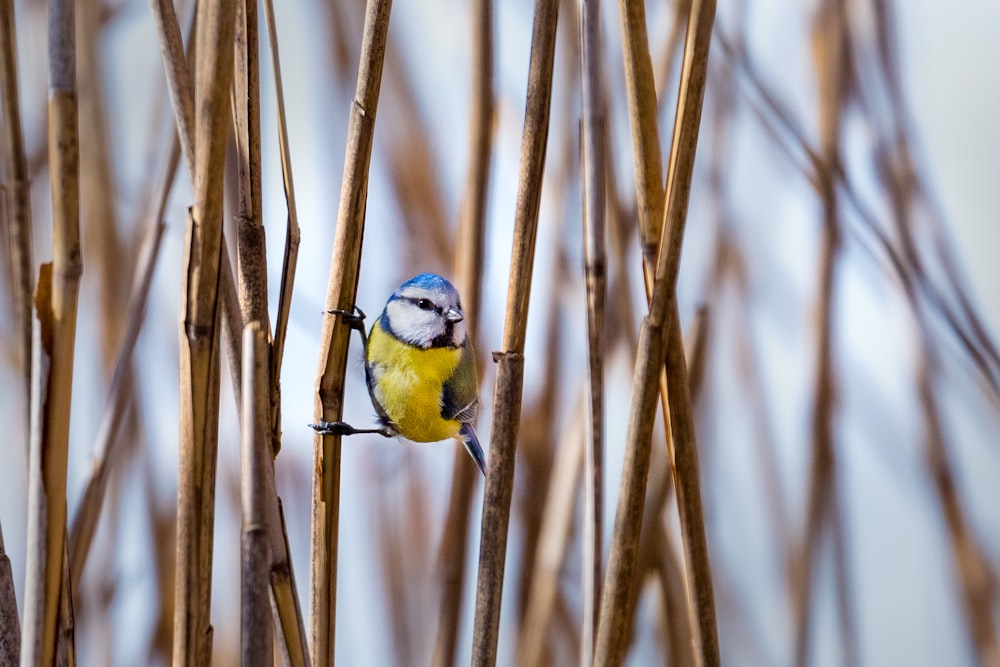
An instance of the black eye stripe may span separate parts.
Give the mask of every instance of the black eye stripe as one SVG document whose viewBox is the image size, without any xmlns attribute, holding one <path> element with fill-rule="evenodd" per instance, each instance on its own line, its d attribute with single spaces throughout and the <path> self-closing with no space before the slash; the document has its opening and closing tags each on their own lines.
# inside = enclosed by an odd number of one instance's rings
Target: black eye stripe
<svg viewBox="0 0 1000 667">
<path fill-rule="evenodd" d="M 434 310 L 440 313 L 441 309 L 436 306 L 433 302 L 428 299 L 424 298 L 410 298 L 408 300 L 422 310 L 431 311 L 429 310 Z"/>
</svg>

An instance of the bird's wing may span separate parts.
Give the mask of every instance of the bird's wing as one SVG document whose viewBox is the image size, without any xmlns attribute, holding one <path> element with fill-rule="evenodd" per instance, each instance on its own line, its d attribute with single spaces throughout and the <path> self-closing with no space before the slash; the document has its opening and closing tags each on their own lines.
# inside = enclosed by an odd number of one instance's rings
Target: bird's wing
<svg viewBox="0 0 1000 667">
<path fill-rule="evenodd" d="M 459 362 L 453 374 L 444 384 L 442 388 L 442 399 L 441 416 L 446 419 L 458 421 L 462 423 L 470 423 L 475 420 L 478 406 L 478 380 L 475 356 L 468 339 L 462 347 L 462 354 Z"/>
</svg>

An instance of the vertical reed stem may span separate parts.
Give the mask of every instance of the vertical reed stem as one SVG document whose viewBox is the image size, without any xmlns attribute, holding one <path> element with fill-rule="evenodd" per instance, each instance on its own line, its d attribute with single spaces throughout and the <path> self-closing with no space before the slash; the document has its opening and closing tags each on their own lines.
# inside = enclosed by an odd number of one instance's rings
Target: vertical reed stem
<svg viewBox="0 0 1000 667">
<path fill-rule="evenodd" d="M 361 253 L 373 133 L 379 97 L 392 0 L 369 0 L 366 7 L 356 91 L 350 114 L 344 170 L 325 309 L 351 309 L 355 302 Z M 310 657 L 314 667 L 326 667 L 332 664 L 335 641 L 335 622 L 339 513 L 340 461 L 340 437 L 316 435 L 314 439 L 312 494 L 310 624 Z M 316 387 L 315 414 L 317 419 L 336 421 L 342 418 L 345 375 L 350 329 L 341 325 L 339 317 L 331 316 L 324 319 Z"/>
<path fill-rule="evenodd" d="M 199 3 L 196 34 L 198 54 L 194 102 L 194 206 L 189 210 L 185 249 L 181 306 L 180 357 L 180 432 L 178 510 L 173 662 L 179 666 L 207 665 L 212 655 L 212 630 L 210 619 L 216 459 L 218 436 L 219 379 L 219 290 L 222 255 L 222 205 L 225 146 L 229 131 L 226 105 L 232 75 L 233 51 L 231 46 L 235 22 L 236 0 Z"/>
</svg>

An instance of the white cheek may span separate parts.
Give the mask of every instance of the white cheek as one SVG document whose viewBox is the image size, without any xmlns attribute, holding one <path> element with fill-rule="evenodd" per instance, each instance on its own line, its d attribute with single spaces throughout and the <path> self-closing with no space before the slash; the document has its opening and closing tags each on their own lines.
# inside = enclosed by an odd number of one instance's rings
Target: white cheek
<svg viewBox="0 0 1000 667">
<path fill-rule="evenodd" d="M 392 328 L 397 337 L 409 342 L 426 346 L 429 342 L 442 333 L 440 325 L 432 312 L 425 311 L 396 302 L 391 302 L 387 308 L 387 314 Z"/>
</svg>

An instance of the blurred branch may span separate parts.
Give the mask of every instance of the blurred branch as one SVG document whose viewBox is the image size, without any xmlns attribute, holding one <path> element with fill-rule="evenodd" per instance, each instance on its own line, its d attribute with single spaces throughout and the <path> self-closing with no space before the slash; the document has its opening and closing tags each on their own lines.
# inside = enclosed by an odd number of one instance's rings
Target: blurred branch
<svg viewBox="0 0 1000 667">
<path fill-rule="evenodd" d="M 20 111 L 20 97 L 17 73 L 17 57 L 16 30 L 13 0 L 0 0 L 0 100 L 3 130 L 4 189 L 8 235 L 8 251 L 12 270 L 11 290 L 14 307 L 14 327 L 18 343 L 17 347 L 22 378 L 25 424 L 29 425 L 30 413 L 32 338 L 32 302 L 34 262 L 32 248 L 32 227 L 30 201 L 30 178 L 25 151 Z"/>
<path fill-rule="evenodd" d="M 517 439 L 521 408 L 527 318 L 549 123 L 558 5 L 558 0 L 536 0 L 529 63 L 526 105 L 519 171 L 514 234 L 502 348 L 494 357 L 498 364 L 492 424 L 493 430 L 490 448 L 482 521 L 472 662 L 476 667 L 491 667 L 495 664 Z"/>
<path fill-rule="evenodd" d="M 470 103 L 470 155 L 464 195 L 456 236 L 454 266 L 456 287 L 463 298 L 471 339 L 481 344 L 482 289 L 485 248 L 485 222 L 493 139 L 493 126 L 495 110 L 493 72 L 494 74 L 493 0 L 476 0 L 471 4 L 473 49 L 471 67 L 473 93 Z M 466 462 L 466 452 L 456 448 L 448 510 L 439 553 L 439 565 L 441 576 L 441 610 L 432 663 L 436 667 L 449 667 L 454 664 L 463 586 L 465 578 L 465 556 L 471 510 L 474 470 Z"/>
<path fill-rule="evenodd" d="M 606 164 L 605 104 L 602 84 L 603 60 L 600 37 L 600 0 L 583 0 L 581 13 L 582 109 L 582 148 L 584 256 L 587 302 L 587 319 L 589 374 L 588 424 L 584 474 L 583 561 L 583 613 L 581 635 L 581 664 L 586 667 L 592 664 L 597 631 L 602 565 L 604 458 L 604 331 L 606 276 L 605 238 L 606 184 L 605 172 Z"/>
<path fill-rule="evenodd" d="M 542 514 L 542 520 L 524 617 L 520 630 L 520 638 L 516 664 L 520 667 L 532 667 L 546 664 L 545 646 L 558 596 L 561 571 L 569 547 L 578 491 L 578 482 L 587 444 L 585 440 L 584 402 L 582 395 L 567 429 L 558 445 Z"/>
<path fill-rule="evenodd" d="M 356 91 L 349 122 L 344 170 L 325 310 L 343 309 L 348 311 L 354 306 L 360 265 L 373 134 L 380 89 L 392 0 L 369 0 L 366 9 Z M 316 667 L 326 667 L 332 663 L 335 641 L 336 574 L 338 547 L 340 466 L 340 437 L 314 435 L 311 547 L 310 644 L 311 663 Z M 324 317 L 316 390 L 315 411 L 317 419 L 336 421 L 342 418 L 346 366 L 350 328 L 340 325 L 339 316 Z"/>
<path fill-rule="evenodd" d="M 828 0 L 821 4 L 814 19 L 813 48 L 819 91 L 819 126 L 823 156 L 822 168 L 818 171 L 820 195 L 823 207 L 822 245 L 820 251 L 819 308 L 816 384 L 813 400 L 813 439 L 806 535 L 801 550 L 796 596 L 796 624 L 795 665 L 804 666 L 808 662 L 811 633 L 812 594 L 819 552 L 819 541 L 824 528 L 831 530 L 836 578 L 839 619 L 844 643 L 844 664 L 857 664 L 858 658 L 849 592 L 842 512 L 838 490 L 834 438 L 836 384 L 833 355 L 834 293 L 841 242 L 836 170 L 840 162 L 839 146 L 841 139 L 842 111 L 846 107 L 851 91 L 846 5 L 838 0 Z"/>
<path fill-rule="evenodd" d="M 174 138 L 171 150 L 160 179 L 161 186 L 155 210 L 151 213 L 146 235 L 138 258 L 128 310 L 129 316 L 116 363 L 108 395 L 90 460 L 82 496 L 73 519 L 70 532 L 70 556 L 74 591 L 78 589 L 102 507 L 112 464 L 118 457 L 121 440 L 118 436 L 125 419 L 131 384 L 130 371 L 138 337 L 145 319 L 154 271 L 156 267 L 165 226 L 162 220 L 167 199 L 179 161 L 179 146 Z"/>
</svg>

